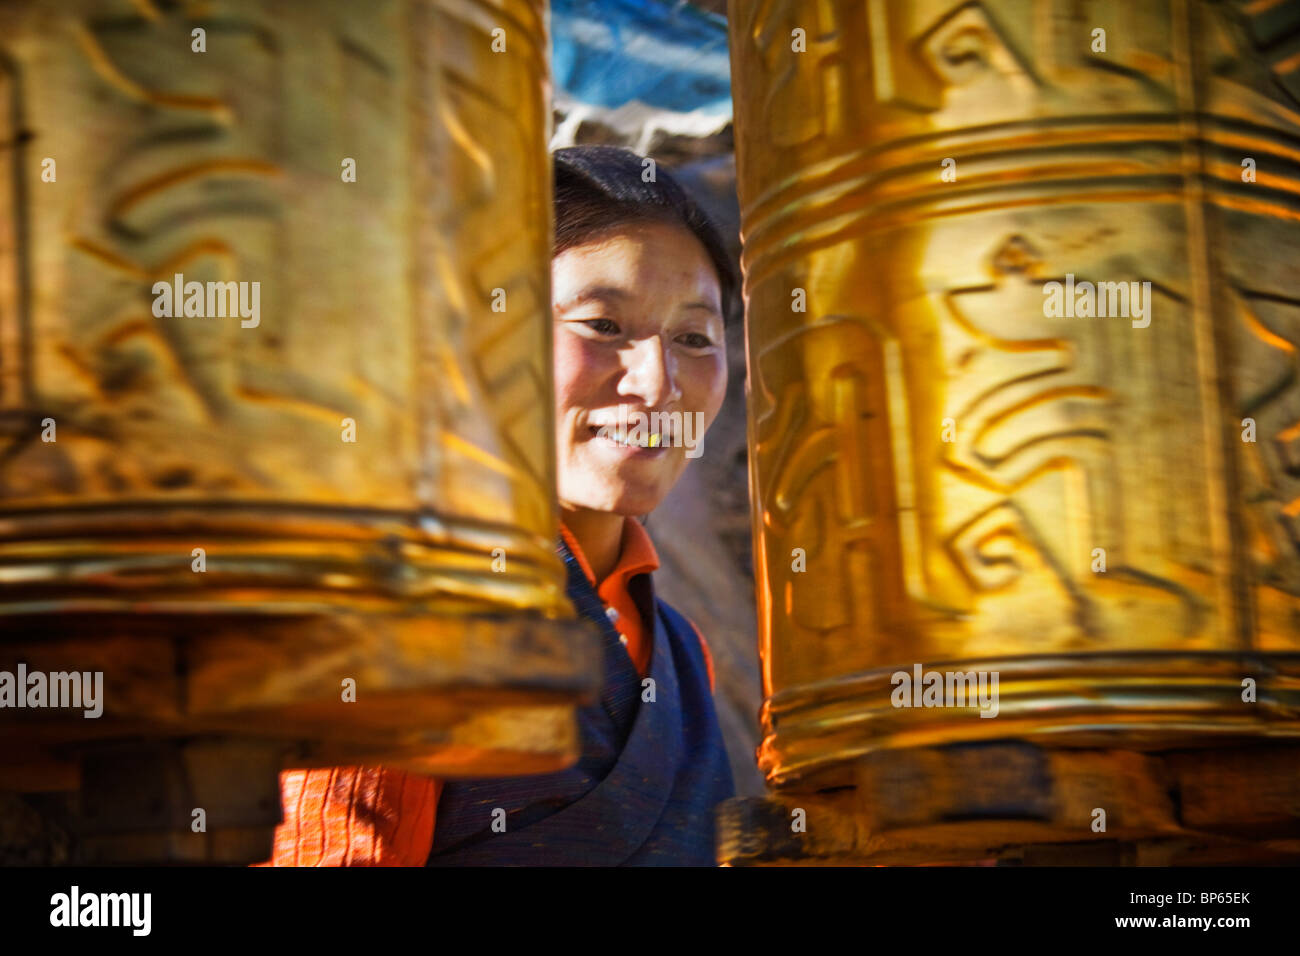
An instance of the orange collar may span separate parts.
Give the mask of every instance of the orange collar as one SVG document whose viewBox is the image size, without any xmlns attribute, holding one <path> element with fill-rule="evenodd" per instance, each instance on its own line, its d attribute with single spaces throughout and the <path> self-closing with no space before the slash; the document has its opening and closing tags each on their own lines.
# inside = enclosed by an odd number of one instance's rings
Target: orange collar
<svg viewBox="0 0 1300 956">
<path fill-rule="evenodd" d="M 585 555 L 572 532 L 561 521 L 560 530 L 566 544 L 580 565 L 593 587 L 604 597 L 607 590 L 626 590 L 627 581 L 638 574 L 654 572 L 660 566 L 658 557 L 649 535 L 636 518 L 625 518 L 619 558 L 615 566 L 606 578 L 598 583 Z"/>
<path fill-rule="evenodd" d="M 560 529 L 566 543 L 596 591 L 619 635 L 637 672 L 644 678 L 649 672 L 653 648 L 654 611 L 637 604 L 628 585 L 635 576 L 655 571 L 659 566 L 659 560 L 648 534 L 636 519 L 625 518 L 619 556 L 615 566 L 605 578 L 597 584 L 594 574 L 574 535 L 562 523 Z"/>
</svg>

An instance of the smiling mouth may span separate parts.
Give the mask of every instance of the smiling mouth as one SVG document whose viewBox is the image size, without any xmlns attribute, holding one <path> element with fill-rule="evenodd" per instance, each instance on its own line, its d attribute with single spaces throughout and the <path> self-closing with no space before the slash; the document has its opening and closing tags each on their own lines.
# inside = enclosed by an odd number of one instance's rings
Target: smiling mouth
<svg viewBox="0 0 1300 956">
<path fill-rule="evenodd" d="M 594 438 L 600 439 L 614 446 L 631 449 L 639 449 L 647 451 L 662 451 L 666 446 L 664 440 L 665 436 L 659 433 L 642 432 L 639 436 L 633 431 L 622 430 L 615 426 L 589 426 L 588 430 Z"/>
</svg>

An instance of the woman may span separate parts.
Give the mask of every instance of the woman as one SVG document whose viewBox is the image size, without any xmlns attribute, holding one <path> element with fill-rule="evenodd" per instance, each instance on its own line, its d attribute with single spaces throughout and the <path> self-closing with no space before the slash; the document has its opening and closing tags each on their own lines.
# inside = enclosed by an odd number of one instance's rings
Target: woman
<svg viewBox="0 0 1300 956">
<path fill-rule="evenodd" d="M 706 646 L 693 625 L 654 594 L 651 578 L 659 560 L 638 518 L 655 509 L 676 482 L 723 402 L 727 377 L 724 321 L 735 285 L 729 259 L 714 226 L 669 174 L 633 153 L 612 147 L 573 147 L 554 154 L 556 239 L 552 263 L 557 454 L 561 533 L 557 548 L 567 567 L 567 591 L 579 613 L 598 623 L 604 636 L 604 681 L 600 699 L 579 712 L 583 755 L 571 769 L 537 776 L 444 782 L 377 767 L 284 772 L 281 778 L 284 813 L 271 865 L 713 865 L 715 807 L 735 791 L 712 699 L 712 668 Z"/>
</svg>

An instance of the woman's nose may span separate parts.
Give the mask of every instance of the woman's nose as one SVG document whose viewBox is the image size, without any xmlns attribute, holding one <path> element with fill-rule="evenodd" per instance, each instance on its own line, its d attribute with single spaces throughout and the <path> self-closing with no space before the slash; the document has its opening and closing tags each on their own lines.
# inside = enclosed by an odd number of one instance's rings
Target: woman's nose
<svg viewBox="0 0 1300 956">
<path fill-rule="evenodd" d="M 648 408 L 660 408 L 665 407 L 680 399 L 682 394 L 677 384 L 676 377 L 675 361 L 670 350 L 665 348 L 661 337 L 655 336 L 634 343 L 630 350 L 630 357 L 618 388 L 619 395 L 638 399 Z"/>
</svg>

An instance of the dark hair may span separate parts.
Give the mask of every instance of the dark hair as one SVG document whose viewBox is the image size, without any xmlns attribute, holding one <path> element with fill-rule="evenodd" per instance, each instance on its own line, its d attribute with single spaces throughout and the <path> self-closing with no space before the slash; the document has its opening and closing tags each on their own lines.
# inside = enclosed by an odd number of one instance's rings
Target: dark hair
<svg viewBox="0 0 1300 956">
<path fill-rule="evenodd" d="M 683 226 L 700 239 L 718 274 L 724 323 L 730 321 L 732 300 L 737 286 L 735 271 L 723 240 L 715 224 L 664 166 L 655 163 L 653 182 L 642 178 L 648 159 L 629 150 L 613 146 L 587 145 L 557 149 L 553 154 L 555 230 L 553 256 L 617 227 L 642 222 L 659 221 Z"/>
</svg>

